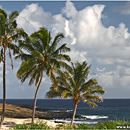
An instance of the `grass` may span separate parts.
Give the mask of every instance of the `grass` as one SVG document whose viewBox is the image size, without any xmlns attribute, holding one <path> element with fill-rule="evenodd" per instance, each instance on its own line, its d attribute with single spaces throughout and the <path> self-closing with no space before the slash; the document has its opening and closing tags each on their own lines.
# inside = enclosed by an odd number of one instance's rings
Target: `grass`
<svg viewBox="0 0 130 130">
<path fill-rule="evenodd" d="M 110 121 L 106 122 L 101 122 L 97 124 L 92 125 L 84 124 L 72 125 L 64 123 L 62 125 L 55 127 L 57 128 L 52 128 L 48 126 L 47 125 L 46 123 L 42 123 L 42 122 L 34 124 L 28 125 L 25 124 L 21 125 L 14 126 L 11 128 L 16 129 L 51 129 L 55 130 L 60 129 L 64 130 L 67 129 L 74 129 L 72 130 L 77 129 L 91 129 L 95 130 L 106 129 L 112 129 L 116 130 L 117 128 L 117 126 L 123 126 L 123 130 L 126 130 L 127 128 L 127 126 L 130 126 L 130 122 L 126 121 Z M 125 128 L 126 126 L 126 129 Z"/>
</svg>

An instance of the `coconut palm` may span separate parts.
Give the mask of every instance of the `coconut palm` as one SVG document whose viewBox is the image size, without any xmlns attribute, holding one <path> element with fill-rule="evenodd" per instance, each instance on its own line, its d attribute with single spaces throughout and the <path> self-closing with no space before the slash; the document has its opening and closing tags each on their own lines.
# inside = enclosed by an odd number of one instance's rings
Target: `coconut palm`
<svg viewBox="0 0 130 130">
<path fill-rule="evenodd" d="M 11 61 L 12 70 L 13 68 L 13 63 L 11 51 L 12 49 L 14 55 L 15 54 L 16 54 L 20 52 L 20 50 L 16 44 L 13 43 L 17 42 L 21 37 L 23 33 L 24 35 L 24 31 L 22 29 L 18 28 L 17 27 L 16 19 L 18 15 L 18 12 L 12 12 L 8 17 L 5 11 L 1 9 L 0 10 L 0 50 L 1 48 L 0 55 L 0 62 L 4 63 L 3 64 L 3 108 L 1 118 L 0 128 L 2 126 L 4 118 L 5 107 L 6 99 L 6 59 L 7 51 L 9 52 L 9 56 Z"/>
<path fill-rule="evenodd" d="M 90 68 L 91 67 L 86 65 L 88 64 L 86 62 L 80 63 L 78 62 L 74 64 L 72 62 L 72 66 L 73 74 L 69 74 L 71 73 L 65 71 L 63 72 L 60 70 L 58 70 L 59 77 L 58 75 L 57 77 L 58 85 L 58 89 L 55 89 L 54 87 L 55 83 L 52 84 L 52 88 L 51 86 L 49 93 L 48 91 L 46 95 L 48 98 L 60 97 L 65 98 L 72 98 L 72 99 L 74 103 L 74 108 L 73 115 L 71 123 L 72 125 L 75 117 L 76 111 L 78 104 L 82 99 L 83 102 L 87 102 L 90 106 L 94 107 L 98 105 L 94 102 L 101 102 L 104 100 L 100 97 L 96 95 L 99 94 L 104 94 L 104 91 L 100 85 L 98 85 L 98 83 L 96 79 L 89 79 L 87 82 L 86 80 L 88 77 L 89 72 Z"/>
<path fill-rule="evenodd" d="M 19 56 L 23 61 L 17 73 L 17 77 L 21 80 L 22 84 L 28 77 L 30 78 L 29 83 L 29 85 L 32 85 L 35 81 L 36 90 L 34 100 L 33 110 L 32 123 L 34 122 L 35 112 L 36 103 L 37 99 L 38 92 L 43 78 L 43 74 L 46 73 L 46 75 L 50 77 L 51 79 L 55 84 L 55 89 L 57 85 L 57 83 L 55 75 L 57 68 L 64 67 L 65 67 L 71 70 L 71 67 L 65 62 L 63 61 L 70 61 L 70 57 L 67 55 L 63 53 L 71 50 L 69 49 L 71 48 L 66 47 L 66 44 L 63 44 L 58 46 L 59 42 L 64 38 L 64 35 L 61 33 L 57 34 L 54 39 L 53 41 L 52 41 L 50 33 L 44 28 L 40 28 L 40 30 L 34 33 L 25 41 L 21 41 L 20 43 L 20 47 L 28 52 Z"/>
</svg>

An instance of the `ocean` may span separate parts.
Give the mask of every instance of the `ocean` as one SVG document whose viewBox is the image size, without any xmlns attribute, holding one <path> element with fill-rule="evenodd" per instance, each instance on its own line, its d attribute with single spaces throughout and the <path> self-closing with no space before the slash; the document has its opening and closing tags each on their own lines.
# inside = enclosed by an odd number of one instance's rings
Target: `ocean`
<svg viewBox="0 0 130 130">
<path fill-rule="evenodd" d="M 97 108 L 93 108 L 89 107 L 87 103 L 80 102 L 77 109 L 77 113 L 75 114 L 81 115 L 87 118 L 85 119 L 75 119 L 74 123 L 78 124 L 80 123 L 93 124 L 104 121 L 115 120 L 125 120 L 130 121 L 130 99 L 104 99 L 104 102 L 100 103 L 98 103 L 98 107 Z M 72 101 L 73 100 L 67 99 L 38 99 L 37 102 L 37 107 L 43 108 L 46 109 L 53 109 L 57 110 L 62 109 L 67 110 L 65 111 L 69 112 L 73 113 L 73 109 L 74 105 Z M 16 104 L 29 105 L 33 105 L 33 99 L 8 99 L 7 98 L 6 103 L 11 104 Z M 70 119 L 51 119 L 55 121 L 69 122 L 72 120 Z M 0 103 L 2 103 L 2 99 L 0 99 Z"/>
</svg>

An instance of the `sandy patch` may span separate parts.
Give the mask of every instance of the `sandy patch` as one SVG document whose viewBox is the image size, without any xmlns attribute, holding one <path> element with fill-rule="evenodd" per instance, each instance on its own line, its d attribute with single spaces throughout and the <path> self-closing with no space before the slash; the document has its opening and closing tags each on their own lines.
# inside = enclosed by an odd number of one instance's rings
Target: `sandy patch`
<svg viewBox="0 0 130 130">
<path fill-rule="evenodd" d="M 7 130 L 14 125 L 25 124 L 30 124 L 31 122 L 31 118 L 22 119 L 14 118 L 5 118 L 4 121 L 2 128 L 3 130 Z M 48 126 L 53 127 L 53 128 L 57 126 L 59 124 L 54 122 L 55 121 L 51 121 L 42 119 L 37 119 L 37 118 L 33 121 L 36 123 L 37 122 L 41 122 L 45 123 L 46 122 Z"/>
</svg>

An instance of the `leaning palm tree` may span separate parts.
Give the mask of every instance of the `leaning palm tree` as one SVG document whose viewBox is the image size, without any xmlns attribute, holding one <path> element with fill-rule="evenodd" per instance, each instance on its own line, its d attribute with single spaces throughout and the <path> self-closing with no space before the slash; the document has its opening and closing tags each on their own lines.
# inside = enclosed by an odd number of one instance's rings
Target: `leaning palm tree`
<svg viewBox="0 0 130 130">
<path fill-rule="evenodd" d="M 88 103 L 89 105 L 93 107 L 97 106 L 98 105 L 94 102 L 101 102 L 104 100 L 100 97 L 96 95 L 99 94 L 104 94 L 104 91 L 100 85 L 98 85 L 98 83 L 96 79 L 89 79 L 87 82 L 86 80 L 88 76 L 90 67 L 89 65 L 88 67 L 86 62 L 83 62 L 81 65 L 78 61 L 74 66 L 73 62 L 72 65 L 73 74 L 71 74 L 65 71 L 63 72 L 60 70 L 58 70 L 59 77 L 58 75 L 57 77 L 58 85 L 58 89 L 55 89 L 55 83 L 52 84 L 52 88 L 51 86 L 49 93 L 48 91 L 46 95 L 48 98 L 60 97 L 65 98 L 72 98 L 72 99 L 74 103 L 74 108 L 73 115 L 71 123 L 72 125 L 75 117 L 76 111 L 78 104 L 81 100 Z"/>
<path fill-rule="evenodd" d="M 0 10 L 0 50 L 1 48 L 0 53 L 0 62 L 4 63 L 3 64 L 3 108 L 1 118 L 0 129 L 2 125 L 4 120 L 5 105 L 6 101 L 6 60 L 7 50 L 8 50 L 12 68 L 13 70 L 13 63 L 11 51 L 12 50 L 14 54 L 16 54 L 20 52 L 20 50 L 16 44 L 13 43 L 16 43 L 21 37 L 23 33 L 24 35 L 24 31 L 22 29 L 18 28 L 17 27 L 16 19 L 18 15 L 18 12 L 12 12 L 8 17 L 5 11 L 1 9 Z"/>
<path fill-rule="evenodd" d="M 23 61 L 17 73 L 17 77 L 21 80 L 22 84 L 28 77 L 30 78 L 29 85 L 32 85 L 35 81 L 36 90 L 34 99 L 33 112 L 32 119 L 32 123 L 34 122 L 35 112 L 36 103 L 37 99 L 38 92 L 43 78 L 43 74 L 46 73 L 51 79 L 55 84 L 55 88 L 57 87 L 57 83 L 55 75 L 57 68 L 64 67 L 71 70 L 71 67 L 65 62 L 63 61 L 70 61 L 70 57 L 67 55 L 63 53 L 71 50 L 69 49 L 71 48 L 66 47 L 66 44 L 62 44 L 61 46 L 57 47 L 59 42 L 64 38 L 64 35 L 61 33 L 57 34 L 52 42 L 50 33 L 44 28 L 40 28 L 40 30 L 30 35 L 30 37 L 25 41 L 21 41 L 20 43 L 20 47 L 28 52 L 23 54 L 22 54 L 19 56 Z"/>
</svg>

